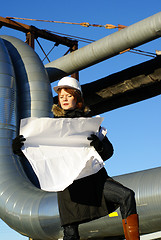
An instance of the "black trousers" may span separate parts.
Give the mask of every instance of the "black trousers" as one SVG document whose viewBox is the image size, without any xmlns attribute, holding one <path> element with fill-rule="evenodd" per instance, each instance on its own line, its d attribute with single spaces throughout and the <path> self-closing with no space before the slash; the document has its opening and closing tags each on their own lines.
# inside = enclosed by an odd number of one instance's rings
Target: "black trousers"
<svg viewBox="0 0 161 240">
<path fill-rule="evenodd" d="M 122 219 L 125 219 L 132 214 L 136 214 L 137 213 L 136 208 L 135 195 L 134 191 L 124 186 L 118 182 L 109 177 L 106 181 L 104 185 L 103 193 L 106 201 L 109 203 L 113 203 L 117 204 L 120 208 Z M 78 228 L 78 224 L 72 224 L 70 225 L 63 226 L 64 230 L 64 235 L 63 240 L 80 240 Z"/>
<path fill-rule="evenodd" d="M 107 202 L 111 202 L 117 204 L 120 208 L 122 219 L 125 219 L 132 214 L 136 214 L 137 213 L 136 206 L 135 195 L 134 191 L 124 186 L 118 182 L 113 180 L 112 178 L 107 178 L 106 182 L 105 182 L 103 191 L 104 195 L 105 198 Z"/>
</svg>

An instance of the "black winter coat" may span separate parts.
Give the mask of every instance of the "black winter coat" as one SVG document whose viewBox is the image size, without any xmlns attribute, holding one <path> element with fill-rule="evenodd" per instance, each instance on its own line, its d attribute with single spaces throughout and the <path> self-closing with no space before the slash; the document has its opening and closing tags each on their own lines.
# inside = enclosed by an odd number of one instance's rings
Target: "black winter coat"
<svg viewBox="0 0 161 240">
<path fill-rule="evenodd" d="M 103 195 L 103 190 L 104 184 L 108 176 L 104 167 L 100 171 L 95 174 L 76 180 L 69 186 L 65 190 L 58 192 L 58 201 L 61 223 L 62 226 L 74 223 L 78 224 L 102 217 L 108 214 L 116 209 L 116 206 L 113 205 L 106 202 Z M 53 104 L 53 112 L 55 117 L 73 117 L 71 118 L 78 117 L 89 117 L 88 111 L 85 108 L 83 111 L 78 109 L 71 111 L 66 111 L 62 110 L 59 106 Z M 107 137 L 105 137 L 102 142 L 103 144 L 103 150 L 100 155 L 104 161 L 111 157 L 113 154 L 113 147 Z"/>
</svg>

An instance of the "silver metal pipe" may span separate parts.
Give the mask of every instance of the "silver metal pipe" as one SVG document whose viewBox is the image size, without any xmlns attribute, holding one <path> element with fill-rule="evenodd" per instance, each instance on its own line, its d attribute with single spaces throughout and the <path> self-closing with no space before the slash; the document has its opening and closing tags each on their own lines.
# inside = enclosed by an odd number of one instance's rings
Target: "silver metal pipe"
<svg viewBox="0 0 161 240">
<path fill-rule="evenodd" d="M 157 38 L 161 37 L 161 12 L 156 14 L 143 20 L 112 34 L 86 46 L 75 51 L 56 60 L 45 65 L 47 71 L 49 76 L 50 82 L 57 80 L 66 75 L 68 75 L 81 70 L 102 61 L 112 57 L 129 48 L 133 48 L 148 42 Z"/>
<path fill-rule="evenodd" d="M 9 36 L 1 36 L 0 41 L 0 108 L 0 218 L 4 221 L 12 228 L 23 235 L 31 237 L 35 239 L 58 239 L 61 231 L 58 209 L 56 193 L 51 193 L 45 192 L 35 187 L 26 176 L 21 166 L 19 157 L 15 156 L 12 152 L 11 143 L 12 145 L 12 139 L 17 135 L 19 126 L 19 118 L 30 117 L 51 117 L 52 94 L 49 80 L 44 67 L 38 56 L 36 54 L 29 46 L 20 40 Z M 16 101 L 19 104 L 17 109 Z"/>
</svg>

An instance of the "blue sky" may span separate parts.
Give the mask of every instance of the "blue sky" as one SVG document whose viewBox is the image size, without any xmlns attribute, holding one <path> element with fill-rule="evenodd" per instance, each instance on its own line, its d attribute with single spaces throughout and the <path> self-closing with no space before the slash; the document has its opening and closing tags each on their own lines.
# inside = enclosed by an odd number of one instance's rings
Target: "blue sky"
<svg viewBox="0 0 161 240">
<path fill-rule="evenodd" d="M 156 167 L 160 167 L 161 153 L 160 143 L 161 141 L 161 126 L 160 122 L 161 116 L 161 97 L 160 95 L 153 98 L 137 103 L 111 111 L 102 115 L 105 117 L 103 124 L 108 130 L 108 136 L 114 146 L 115 152 L 112 158 L 106 164 L 106 168 L 110 176 L 114 176 Z M 1 1 L 1 12 L 0 16 L 5 17 L 15 17 L 70 22 L 78 23 L 85 22 L 92 24 L 102 24 L 100 25 L 111 24 L 116 25 L 120 24 L 128 26 L 152 15 L 159 12 L 160 0 L 138 0 L 132 1 L 124 0 L 120 1 L 112 0 L 114 1 L 105 0 L 95 1 L 91 0 L 73 1 L 57 1 L 49 0 L 45 1 L 35 0 L 33 1 L 29 0 L 23 4 L 20 0 L 10 1 Z M 80 83 L 82 84 L 96 80 L 140 63 L 152 59 L 149 57 L 127 52 L 81 71 L 80 74 Z M 47 29 L 56 33 L 61 33 L 93 40 L 98 40 L 118 30 L 109 30 L 104 28 L 88 27 L 88 28 L 77 25 L 38 22 L 34 21 L 20 21 L 23 23 L 35 26 L 42 29 Z M 0 239 L 7 240 L 11 239 L 16 240 L 27 239 L 9 228 L 0 220 Z M 155 50 L 161 50 L 161 39 L 158 39 L 137 48 L 149 52 L 155 53 Z M 25 41 L 25 34 L 5 27 L 0 28 L 0 35 L 9 35 L 17 37 Z M 52 61 L 62 56 L 68 49 L 65 47 L 57 46 L 49 57 Z M 38 39 L 43 46 L 47 53 L 53 45 L 46 40 Z M 37 44 L 35 49 L 42 60 L 45 57 Z M 79 42 L 79 49 L 88 43 Z M 44 65 L 48 62 L 44 60 Z"/>
</svg>

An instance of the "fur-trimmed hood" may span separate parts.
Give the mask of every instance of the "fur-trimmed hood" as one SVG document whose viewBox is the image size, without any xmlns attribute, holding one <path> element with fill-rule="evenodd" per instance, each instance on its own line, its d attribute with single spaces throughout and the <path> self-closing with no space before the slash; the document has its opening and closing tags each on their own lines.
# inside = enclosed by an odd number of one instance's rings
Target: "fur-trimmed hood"
<svg viewBox="0 0 161 240">
<path fill-rule="evenodd" d="M 57 117 L 65 116 L 65 112 L 64 109 L 62 109 L 59 105 L 55 104 L 54 103 L 51 110 L 56 118 Z"/>
<path fill-rule="evenodd" d="M 56 118 L 65 117 L 81 117 L 81 116 L 83 117 L 89 115 L 90 111 L 91 110 L 87 107 L 86 107 L 82 109 L 66 110 L 62 109 L 58 104 L 53 104 L 52 108 L 51 110 Z"/>
</svg>

